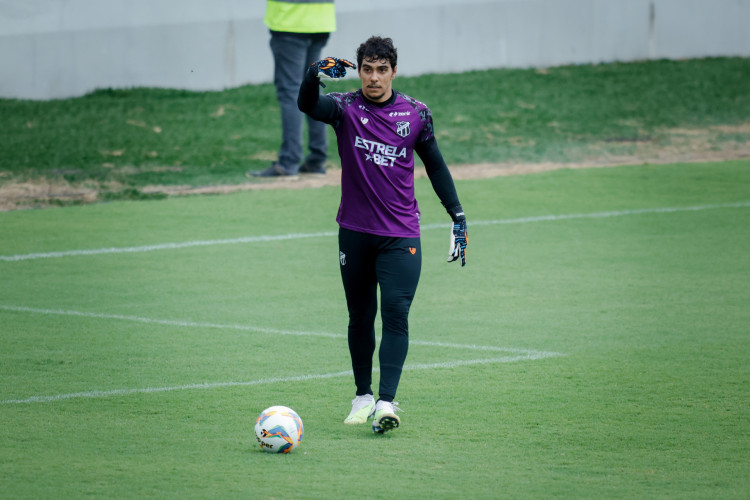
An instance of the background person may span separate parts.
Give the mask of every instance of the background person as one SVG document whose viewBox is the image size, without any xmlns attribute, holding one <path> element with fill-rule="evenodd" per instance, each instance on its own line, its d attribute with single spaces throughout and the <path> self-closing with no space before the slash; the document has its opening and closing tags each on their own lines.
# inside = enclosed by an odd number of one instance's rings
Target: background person
<svg viewBox="0 0 750 500">
<path fill-rule="evenodd" d="M 296 101 L 299 87 L 306 69 L 313 62 L 318 60 L 331 32 L 336 29 L 334 0 L 300 0 L 290 1 L 268 0 L 264 20 L 270 31 L 270 45 L 274 60 L 274 83 L 281 110 L 282 140 L 278 158 L 267 170 L 251 171 L 246 174 L 257 177 L 272 177 L 295 176 L 300 172 L 324 174 L 327 155 L 327 141 L 325 124 L 308 118 L 308 145 L 309 153 L 303 161 L 303 114 L 299 111 Z"/>
</svg>

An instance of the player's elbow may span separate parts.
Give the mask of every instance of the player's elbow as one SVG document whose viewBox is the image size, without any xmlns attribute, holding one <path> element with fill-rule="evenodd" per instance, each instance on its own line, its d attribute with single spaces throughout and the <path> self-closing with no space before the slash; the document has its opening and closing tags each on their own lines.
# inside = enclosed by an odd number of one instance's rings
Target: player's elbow
<svg viewBox="0 0 750 500">
<path fill-rule="evenodd" d="M 299 110 L 304 113 L 308 113 L 309 111 L 309 107 L 306 102 L 303 98 L 301 94 L 300 94 L 297 99 L 297 105 Z"/>
</svg>

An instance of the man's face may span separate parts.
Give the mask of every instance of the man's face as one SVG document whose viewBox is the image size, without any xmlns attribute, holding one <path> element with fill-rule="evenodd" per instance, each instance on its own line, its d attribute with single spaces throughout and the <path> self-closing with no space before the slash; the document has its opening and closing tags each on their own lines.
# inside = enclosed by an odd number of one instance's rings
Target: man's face
<svg viewBox="0 0 750 500">
<path fill-rule="evenodd" d="M 396 67 L 391 67 L 390 62 L 386 59 L 375 60 L 373 59 L 364 59 L 358 70 L 362 85 L 363 94 L 370 100 L 376 102 L 383 102 L 389 99 L 392 93 L 392 83 L 397 71 Z"/>
</svg>

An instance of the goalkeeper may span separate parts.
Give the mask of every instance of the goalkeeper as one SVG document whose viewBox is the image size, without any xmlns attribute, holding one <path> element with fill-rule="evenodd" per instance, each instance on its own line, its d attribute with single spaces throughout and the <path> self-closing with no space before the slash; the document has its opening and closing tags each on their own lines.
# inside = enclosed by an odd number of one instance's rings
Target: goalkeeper
<svg viewBox="0 0 750 500">
<path fill-rule="evenodd" d="M 315 119 L 332 125 L 336 133 L 342 168 L 342 194 L 338 213 L 340 269 L 349 313 L 348 340 L 356 389 L 351 411 L 344 423 L 363 424 L 372 416 L 373 432 L 383 433 L 401 425 L 394 400 L 408 349 L 408 315 L 421 273 L 420 214 L 414 192 L 414 151 L 421 157 L 434 190 L 453 221 L 450 237 L 449 262 L 460 260 L 463 267 L 466 262 L 466 220 L 449 170 L 439 150 L 434 133 L 431 112 L 423 103 L 392 89 L 392 84 L 397 72 L 397 52 L 390 38 L 371 37 L 357 48 L 357 66 L 345 59 L 327 58 L 313 64 L 308 70 L 299 91 L 298 108 Z M 320 94 L 320 77 L 339 78 L 356 68 L 362 86 L 356 92 Z M 380 374 L 378 400 L 373 397 L 372 380 L 378 286 L 381 297 L 382 336 L 379 353 Z"/>
</svg>

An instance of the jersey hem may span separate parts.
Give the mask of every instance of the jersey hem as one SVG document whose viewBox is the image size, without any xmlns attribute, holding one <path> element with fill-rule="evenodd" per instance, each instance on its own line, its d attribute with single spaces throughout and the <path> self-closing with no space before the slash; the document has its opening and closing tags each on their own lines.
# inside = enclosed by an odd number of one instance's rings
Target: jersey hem
<svg viewBox="0 0 750 500">
<path fill-rule="evenodd" d="M 372 229 L 368 228 L 364 228 L 341 222 L 337 221 L 340 227 L 349 230 L 362 233 L 375 235 L 380 236 L 402 238 L 420 238 L 420 232 L 418 231 L 415 233 L 396 233 L 392 231 Z"/>
</svg>

